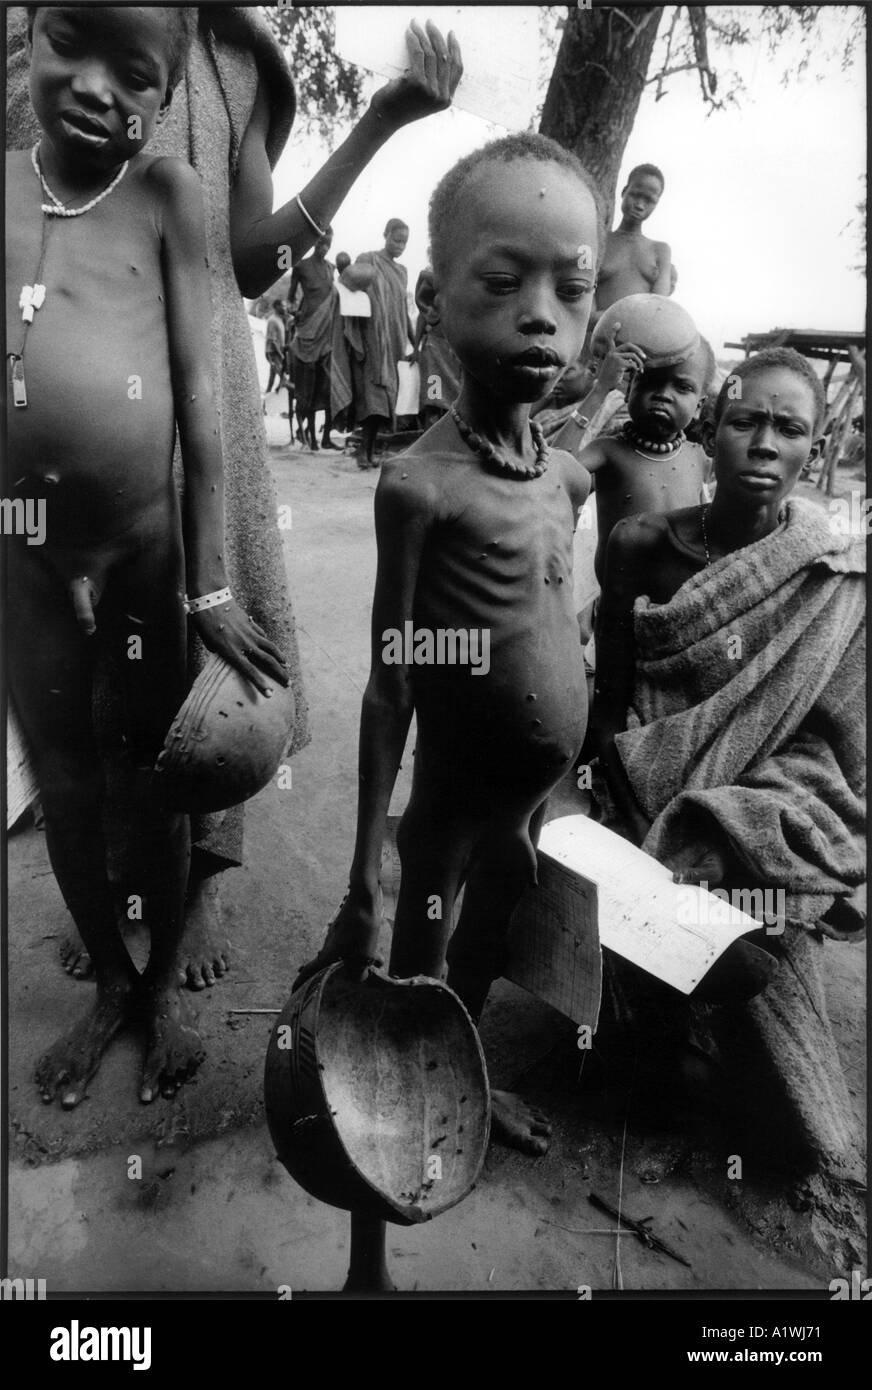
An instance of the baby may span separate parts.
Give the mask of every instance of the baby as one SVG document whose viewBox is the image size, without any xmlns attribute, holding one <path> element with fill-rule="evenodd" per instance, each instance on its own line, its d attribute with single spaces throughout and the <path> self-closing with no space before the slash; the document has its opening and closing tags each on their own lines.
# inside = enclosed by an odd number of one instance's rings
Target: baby
<svg viewBox="0 0 872 1390">
<path fill-rule="evenodd" d="M 589 489 L 589 475 L 571 455 L 549 449 L 529 410 L 579 354 L 591 308 L 603 230 L 596 187 L 576 158 L 543 136 L 514 134 L 462 159 L 437 186 L 430 207 L 432 274 L 418 288 L 418 303 L 430 323 L 439 321 L 463 371 L 456 404 L 402 458 L 386 464 L 376 493 L 377 575 L 372 618 L 372 665 L 361 716 L 357 836 L 348 895 L 317 958 L 303 969 L 300 980 L 336 959 L 373 955 L 380 925 L 379 866 L 386 816 L 413 710 L 417 731 L 412 793 L 397 835 L 402 872 L 389 965 L 395 976 L 441 976 L 448 946 L 448 981 L 477 1021 L 493 979 L 502 973 L 505 934 L 516 904 L 537 873 L 535 847 L 549 792 L 572 765 L 586 730 L 586 686 L 572 599 L 573 531 Z M 497 1091 L 493 1097 L 494 1133 L 529 1152 L 544 1153 L 550 1126 L 516 1097 Z M 465 882 L 463 909 L 454 935 L 454 901 Z"/>
<path fill-rule="evenodd" d="M 703 490 L 710 466 L 702 446 L 688 442 L 683 431 L 697 414 L 715 375 L 715 362 L 711 346 L 703 338 L 685 359 L 664 367 L 647 363 L 643 349 L 630 345 L 625 351 L 638 357 L 638 370 L 632 374 L 627 399 L 629 420 L 618 434 L 600 436 L 579 452 L 580 461 L 595 478 L 598 537 L 595 560 L 596 579 L 602 584 L 605 551 L 610 533 L 618 520 L 643 512 L 663 512 L 707 500 Z"/>
<path fill-rule="evenodd" d="M 179 995 L 176 962 L 189 860 L 188 819 L 159 805 L 150 771 L 186 689 L 186 610 L 205 644 L 243 672 L 267 696 L 274 680 L 287 684 L 280 652 L 230 597 L 223 558 L 223 470 L 209 368 L 210 303 L 202 199 L 198 177 L 184 161 L 144 153 L 183 69 L 196 12 L 170 8 L 77 7 L 30 9 L 31 100 L 43 134 L 33 149 L 13 152 L 7 158 L 7 343 L 9 351 L 9 458 L 15 493 L 44 510 L 47 537 L 40 548 L 13 537 L 8 548 L 9 671 L 12 694 L 36 760 L 51 867 L 96 969 L 96 1001 L 85 1017 L 41 1058 L 36 1077 L 44 1100 L 77 1106 L 114 1035 L 134 1020 L 144 1026 L 146 1043 L 140 1098 L 171 1095 L 203 1058 L 202 1046 Z M 143 896 L 148 896 L 152 951 L 142 976 L 136 971 L 117 929 L 102 827 L 103 781 L 91 715 L 93 672 L 103 655 L 114 661 L 125 693 L 127 746 L 134 765 L 138 816 L 145 828 Z M 174 488 L 171 458 L 178 428 L 186 477 L 183 509 Z"/>
</svg>

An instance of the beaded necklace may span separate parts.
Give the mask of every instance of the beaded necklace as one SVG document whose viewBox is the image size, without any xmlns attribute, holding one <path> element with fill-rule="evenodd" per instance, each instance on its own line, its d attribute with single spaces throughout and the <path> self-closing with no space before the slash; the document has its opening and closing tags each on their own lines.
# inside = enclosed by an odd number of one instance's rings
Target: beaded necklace
<svg viewBox="0 0 872 1390">
<path fill-rule="evenodd" d="M 42 204 L 42 211 L 46 216 L 77 217 L 85 214 L 107 197 L 119 184 L 128 170 L 129 160 L 125 160 L 109 184 L 97 195 L 79 208 L 68 208 L 57 196 L 49 186 L 41 169 L 38 158 L 39 141 L 31 149 L 31 163 L 43 189 L 50 201 L 48 204 Z"/>
<path fill-rule="evenodd" d="M 42 307 L 46 297 L 46 286 L 40 280 L 47 252 L 49 221 L 51 217 L 79 217 L 93 209 L 118 186 L 128 169 L 130 160 L 125 161 L 108 185 L 98 194 L 79 208 L 67 208 L 49 186 L 40 167 L 38 156 L 39 142 L 30 151 L 32 167 L 49 202 L 40 204 L 43 217 L 40 252 L 33 284 L 23 284 L 19 299 L 19 307 L 22 311 L 23 329 L 18 351 L 6 354 L 10 365 L 14 408 L 27 407 L 27 396 L 24 369 L 24 357 L 28 332 L 37 311 Z"/>
<path fill-rule="evenodd" d="M 623 428 L 623 433 L 626 440 L 636 453 L 650 461 L 656 461 L 661 458 L 677 455 L 685 441 L 685 434 L 681 430 L 672 440 L 660 442 L 649 440 L 640 435 L 631 422 L 627 421 Z M 649 455 L 641 451 L 650 450 Z"/>
<path fill-rule="evenodd" d="M 497 472 L 518 478 L 532 478 L 540 476 L 547 470 L 547 461 L 551 451 L 545 440 L 541 426 L 533 419 L 528 422 L 537 456 L 536 461 L 532 466 L 519 465 L 500 453 L 490 442 L 474 431 L 471 425 L 461 417 L 454 405 L 450 405 L 449 411 L 461 437 L 468 446 L 481 457 L 488 466 Z"/>
</svg>

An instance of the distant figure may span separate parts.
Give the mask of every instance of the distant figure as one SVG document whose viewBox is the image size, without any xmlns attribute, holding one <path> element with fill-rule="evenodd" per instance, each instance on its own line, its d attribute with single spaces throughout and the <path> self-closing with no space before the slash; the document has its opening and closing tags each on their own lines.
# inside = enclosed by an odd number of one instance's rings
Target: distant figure
<svg viewBox="0 0 872 1390">
<path fill-rule="evenodd" d="M 342 283 L 352 290 L 365 290 L 371 299 L 372 317 L 362 322 L 364 356 L 362 361 L 352 361 L 355 402 L 363 433 L 363 457 L 358 463 L 362 469 L 374 467 L 374 445 L 380 426 L 390 423 L 394 417 L 399 388 L 397 362 L 409 357 L 414 335 L 407 307 L 407 270 L 397 262 L 407 245 L 409 230 L 407 223 L 392 217 L 385 226 L 383 250 L 361 253 L 342 275 Z"/>
<path fill-rule="evenodd" d="M 364 347 L 361 324 L 363 318 L 370 315 L 371 309 L 369 298 L 364 291 L 350 291 L 341 281 L 337 287 L 338 305 L 333 317 L 333 347 L 330 366 L 330 404 L 333 426 L 348 433 L 353 429 L 357 416 L 355 406 L 352 361 L 362 362 L 364 355 Z M 344 251 L 336 255 L 336 272 L 341 277 L 351 264 L 351 256 Z"/>
<path fill-rule="evenodd" d="M 272 303 L 266 326 L 265 354 L 269 368 L 269 379 L 264 393 L 267 394 L 274 389 L 278 391 L 281 387 L 284 373 L 284 365 L 286 330 L 283 300 L 275 299 Z"/>
<path fill-rule="evenodd" d="M 632 170 L 621 195 L 621 223 L 608 234 L 606 249 L 598 280 L 595 312 L 591 320 L 591 328 L 605 309 L 618 300 L 630 294 L 650 293 L 668 296 L 673 292 L 675 281 L 671 266 L 671 249 L 667 243 L 652 240 L 642 235 L 641 227 L 658 205 L 665 186 L 663 173 L 653 164 L 641 164 Z"/>
<path fill-rule="evenodd" d="M 320 447 L 331 449 L 336 447 L 331 438 L 330 363 L 332 352 L 333 318 L 337 297 L 334 287 L 334 267 L 326 258 L 332 243 L 332 229 L 328 227 L 317 240 L 311 254 L 294 267 L 289 298 L 293 304 L 298 293 L 302 294 L 296 309 L 296 330 L 293 347 L 294 364 L 294 380 L 297 419 L 305 441 L 314 452 L 318 450 L 315 427 L 315 414 L 324 410 L 325 416 Z"/>
</svg>

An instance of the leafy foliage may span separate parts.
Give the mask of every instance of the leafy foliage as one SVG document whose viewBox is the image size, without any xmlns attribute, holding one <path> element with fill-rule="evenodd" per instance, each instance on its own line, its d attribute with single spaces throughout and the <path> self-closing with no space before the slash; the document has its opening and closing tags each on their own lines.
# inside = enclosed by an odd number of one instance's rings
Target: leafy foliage
<svg viewBox="0 0 872 1390">
<path fill-rule="evenodd" d="M 673 74 L 696 69 L 699 75 L 702 99 L 711 111 L 737 103 L 746 87 L 736 72 L 729 67 L 729 50 L 758 43 L 771 61 L 782 66 L 781 81 L 784 86 L 808 72 L 814 59 L 816 68 L 837 61 L 844 72 L 863 43 L 864 19 L 862 8 L 856 5 L 764 5 L 759 8 L 721 6 L 710 7 L 676 6 L 670 12 L 668 25 L 652 61 L 647 83 L 656 83 L 656 100 L 667 95 L 666 79 Z"/>
<path fill-rule="evenodd" d="M 361 113 L 362 85 L 360 71 L 337 57 L 334 46 L 335 26 L 332 7 L 318 6 L 299 8 L 288 5 L 262 6 L 263 14 L 284 49 L 297 91 L 298 108 L 295 125 L 305 133 L 317 133 L 327 144 L 331 143 L 337 126 L 354 119 Z"/>
</svg>

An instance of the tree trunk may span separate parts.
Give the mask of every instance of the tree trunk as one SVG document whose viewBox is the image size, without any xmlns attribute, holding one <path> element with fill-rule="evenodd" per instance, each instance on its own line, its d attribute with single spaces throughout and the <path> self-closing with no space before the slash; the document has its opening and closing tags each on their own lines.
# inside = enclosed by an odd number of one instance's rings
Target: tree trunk
<svg viewBox="0 0 872 1390">
<path fill-rule="evenodd" d="M 576 153 L 597 181 L 606 204 L 609 227 L 613 214 L 616 185 L 624 150 L 633 127 L 664 7 L 629 7 L 624 15 L 618 8 L 569 8 L 542 115 L 539 130 Z M 650 151 L 651 160 L 657 163 L 657 151 Z"/>
</svg>

